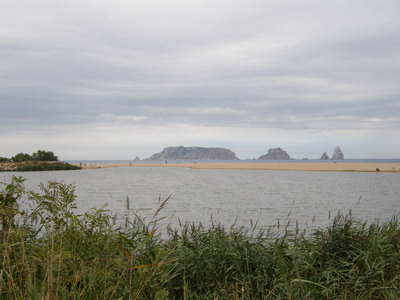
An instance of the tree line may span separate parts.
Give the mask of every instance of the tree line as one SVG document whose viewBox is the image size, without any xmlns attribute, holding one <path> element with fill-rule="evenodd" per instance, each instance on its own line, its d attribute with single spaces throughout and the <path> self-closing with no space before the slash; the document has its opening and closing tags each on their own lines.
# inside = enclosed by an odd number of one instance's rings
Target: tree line
<svg viewBox="0 0 400 300">
<path fill-rule="evenodd" d="M 58 157 L 54 155 L 55 154 L 51 151 L 39 150 L 31 154 L 23 153 L 21 152 L 10 158 L 2 157 L 0 157 L 0 162 L 16 162 L 37 161 L 58 161 Z"/>
</svg>

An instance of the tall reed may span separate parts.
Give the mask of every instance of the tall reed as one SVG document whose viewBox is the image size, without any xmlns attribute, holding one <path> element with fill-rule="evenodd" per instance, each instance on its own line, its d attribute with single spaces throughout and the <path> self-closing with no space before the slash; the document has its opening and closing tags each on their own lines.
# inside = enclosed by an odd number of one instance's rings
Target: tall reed
<svg viewBox="0 0 400 300">
<path fill-rule="evenodd" d="M 329 227 L 313 231 L 309 236 L 290 231 L 278 232 L 268 231 L 256 227 L 250 228 L 226 227 L 213 223 L 207 227 L 200 224 L 186 223 L 177 228 L 170 228 L 161 236 L 157 225 L 160 212 L 170 198 L 160 201 L 160 207 L 149 222 L 131 211 L 119 223 L 105 208 L 95 209 L 82 214 L 76 213 L 74 186 L 53 182 L 41 186 L 39 194 L 25 190 L 23 178 L 13 178 L 12 183 L 3 183 L 0 192 L 0 224 L 1 228 L 0 259 L 0 299 L 396 299 L 400 298 L 400 224 L 396 217 L 383 224 L 375 223 L 367 225 L 348 216 L 338 215 Z M 21 209 L 21 202 L 29 202 L 31 207 L 28 212 Z"/>
</svg>

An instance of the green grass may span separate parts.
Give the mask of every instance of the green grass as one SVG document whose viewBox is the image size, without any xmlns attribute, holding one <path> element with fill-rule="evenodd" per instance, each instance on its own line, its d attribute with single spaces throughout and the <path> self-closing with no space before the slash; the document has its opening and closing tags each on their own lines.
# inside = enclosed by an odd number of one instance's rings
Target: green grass
<svg viewBox="0 0 400 300">
<path fill-rule="evenodd" d="M 103 209 L 97 209 L 81 214 L 76 213 L 74 186 L 53 182 L 43 185 L 39 194 L 25 190 L 23 178 L 15 178 L 9 183 L 3 183 L 0 190 L 0 265 L 0 299 L 400 299 L 400 224 L 395 216 L 390 222 L 382 224 L 366 224 L 349 217 L 338 216 L 328 228 L 316 230 L 307 236 L 288 231 L 281 233 L 266 231 L 256 228 L 227 228 L 215 223 L 206 228 L 200 224 L 183 224 L 177 229 L 170 228 L 161 237 L 156 219 L 147 221 L 132 213 L 127 215 L 127 222 L 122 223 Z M 29 213 L 21 210 L 21 203 L 30 205 Z"/>
</svg>

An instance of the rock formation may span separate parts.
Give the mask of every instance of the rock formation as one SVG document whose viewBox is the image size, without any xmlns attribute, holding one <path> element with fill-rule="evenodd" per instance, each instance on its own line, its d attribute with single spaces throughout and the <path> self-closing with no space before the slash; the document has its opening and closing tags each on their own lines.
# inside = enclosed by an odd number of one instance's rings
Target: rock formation
<svg viewBox="0 0 400 300">
<path fill-rule="evenodd" d="M 288 160 L 290 159 L 290 155 L 287 152 L 280 148 L 275 148 L 271 149 L 268 149 L 268 153 L 259 157 L 258 160 Z"/>
<path fill-rule="evenodd" d="M 320 159 L 323 160 L 328 160 L 329 158 L 329 157 L 326 152 L 324 152 Z"/>
<path fill-rule="evenodd" d="M 16 171 L 17 165 L 17 163 L 7 162 L 9 163 L 0 163 L 0 171 Z"/>
<path fill-rule="evenodd" d="M 224 148 L 215 148 L 193 147 L 186 147 L 181 146 L 177 147 L 170 147 L 164 148 L 162 152 L 154 154 L 149 158 L 145 159 L 148 160 L 202 160 L 237 160 L 235 153 L 228 149 Z"/>
<path fill-rule="evenodd" d="M 344 156 L 339 146 L 338 146 L 336 147 L 335 147 L 332 157 L 332 159 L 341 160 L 339 159 L 344 159 Z"/>
</svg>

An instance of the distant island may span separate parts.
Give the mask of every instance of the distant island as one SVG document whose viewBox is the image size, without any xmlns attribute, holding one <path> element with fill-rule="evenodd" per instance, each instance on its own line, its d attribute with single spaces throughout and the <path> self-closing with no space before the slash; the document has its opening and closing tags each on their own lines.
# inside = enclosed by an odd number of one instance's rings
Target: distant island
<svg viewBox="0 0 400 300">
<path fill-rule="evenodd" d="M 151 157 L 144 159 L 145 161 L 182 160 L 239 160 L 235 153 L 229 149 L 225 148 L 201 147 L 192 147 L 179 146 L 175 147 L 166 147 L 161 152 L 153 154 Z M 257 160 L 295 160 L 286 151 L 279 147 L 275 148 L 270 148 L 266 154 L 259 156 Z M 332 160 L 341 160 L 345 158 L 339 146 L 334 149 L 332 156 Z M 330 159 L 326 152 L 324 152 L 320 159 L 323 160 L 328 160 Z M 140 160 L 137 156 L 134 160 Z"/>
<path fill-rule="evenodd" d="M 289 154 L 284 150 L 280 148 L 270 148 L 272 149 L 268 149 L 268 153 L 259 157 L 258 160 L 287 160 L 291 159 Z"/>
<path fill-rule="evenodd" d="M 31 155 L 26 153 L 19 153 L 14 156 L 10 158 L 0 157 L 0 171 L 41 171 L 64 170 L 74 170 L 81 169 L 81 167 L 58 161 L 58 157 L 54 155 L 52 151 L 39 150 Z"/>
<path fill-rule="evenodd" d="M 334 149 L 332 156 L 332 159 L 335 160 L 340 160 L 344 159 L 344 155 L 339 146 L 336 146 Z M 321 157 L 320 160 L 328 160 L 330 159 L 326 152 L 324 152 Z"/>
<path fill-rule="evenodd" d="M 187 160 L 238 160 L 235 153 L 229 149 L 223 148 L 217 148 L 195 147 L 189 147 L 179 146 L 177 147 L 169 147 L 165 148 L 159 153 L 154 154 L 150 157 L 144 160 L 156 161 L 163 160 L 180 160 L 178 159 Z"/>
</svg>

